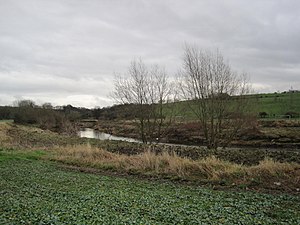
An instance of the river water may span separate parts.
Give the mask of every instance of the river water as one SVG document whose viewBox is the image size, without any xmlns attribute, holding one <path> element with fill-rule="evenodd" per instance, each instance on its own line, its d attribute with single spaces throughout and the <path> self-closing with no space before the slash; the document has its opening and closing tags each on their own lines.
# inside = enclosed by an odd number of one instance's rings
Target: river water
<svg viewBox="0 0 300 225">
<path fill-rule="evenodd" d="M 106 133 L 102 132 L 89 128 L 81 128 L 83 129 L 78 132 L 78 136 L 84 138 L 89 138 L 103 140 L 111 140 L 122 141 L 138 143 L 142 143 L 142 142 L 136 139 L 124 137 L 116 136 Z M 167 143 L 159 143 L 161 142 L 155 144 L 174 146 L 184 146 L 182 147 L 190 146 L 194 146 L 192 145 L 177 144 Z"/>
<path fill-rule="evenodd" d="M 89 128 L 83 128 L 82 130 L 78 132 L 78 136 L 81 137 L 97 139 L 102 140 L 111 140 L 124 141 L 138 143 L 142 143 L 142 142 L 136 139 L 124 137 L 116 136 L 106 133 L 100 132 L 96 130 Z M 192 147 L 193 145 L 176 144 L 168 143 L 157 143 L 155 144 L 160 144 L 172 146 Z M 242 149 L 247 150 L 258 149 L 255 147 L 228 147 L 228 149 Z M 300 149 L 285 149 L 283 150 L 290 151 L 300 151 Z M 273 148 L 267 148 L 269 151 L 272 150 L 277 150 L 279 149 Z M 261 148 L 261 149 L 265 149 L 266 148 Z"/>
<path fill-rule="evenodd" d="M 116 136 L 98 131 L 90 128 L 83 128 L 82 130 L 78 132 L 78 136 L 84 138 L 93 138 L 101 140 L 106 140 L 125 141 L 137 143 L 142 143 L 142 142 L 138 140 L 133 138 L 129 138 Z M 167 143 L 157 143 L 155 144 L 172 146 L 187 147 L 198 147 L 200 146 L 194 145 L 177 144 Z M 243 149 L 248 151 L 252 149 L 259 149 L 256 147 L 228 147 L 228 149 Z M 281 148 L 282 150 L 289 151 L 295 151 L 299 152 L 300 150 L 300 149 L 291 149 Z M 279 149 L 273 148 L 268 148 L 269 152 L 271 150 L 275 150 L 277 151 Z M 264 149 L 266 148 L 262 148 L 260 149 Z"/>
<path fill-rule="evenodd" d="M 132 138 L 122 137 L 116 136 L 106 133 L 100 132 L 90 128 L 83 128 L 82 130 L 78 132 L 78 136 L 88 138 L 92 138 L 102 140 L 111 140 L 124 141 L 131 142 L 140 143 L 140 141 Z"/>
</svg>

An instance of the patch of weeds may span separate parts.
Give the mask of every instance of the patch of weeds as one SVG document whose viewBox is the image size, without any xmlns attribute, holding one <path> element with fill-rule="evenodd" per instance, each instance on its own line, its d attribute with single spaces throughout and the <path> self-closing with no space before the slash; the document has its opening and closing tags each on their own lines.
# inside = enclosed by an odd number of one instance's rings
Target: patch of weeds
<svg viewBox="0 0 300 225">
<path fill-rule="evenodd" d="M 179 176 L 173 175 L 175 176 L 170 176 L 166 178 L 169 179 L 172 181 L 189 181 L 186 179 L 184 179 Z"/>
<path fill-rule="evenodd" d="M 228 178 L 230 178 L 233 179 L 231 178 L 238 179 L 243 179 L 245 176 L 245 172 L 241 170 L 237 170 L 239 171 L 232 172 Z M 225 178 L 227 178 L 226 175 Z"/>
<path fill-rule="evenodd" d="M 232 183 L 230 181 L 223 179 L 221 179 L 218 183 L 220 184 L 218 185 L 224 186 L 228 186 Z"/>
<path fill-rule="evenodd" d="M 242 184 L 238 184 L 237 187 L 240 189 L 245 189 L 243 190 L 247 189 L 249 184 L 243 183 Z"/>
<path fill-rule="evenodd" d="M 104 164 L 103 164 L 99 166 L 97 166 L 101 169 L 109 171 L 115 171 L 116 170 L 115 166 L 111 164 L 106 163 Z"/>
<path fill-rule="evenodd" d="M 249 185 L 247 186 L 252 187 L 260 186 L 262 183 L 260 179 L 256 178 L 251 178 L 250 181 Z"/>
<path fill-rule="evenodd" d="M 141 171 L 138 170 L 133 168 L 130 168 L 130 169 L 126 171 L 129 175 L 138 175 L 142 174 Z"/>
</svg>

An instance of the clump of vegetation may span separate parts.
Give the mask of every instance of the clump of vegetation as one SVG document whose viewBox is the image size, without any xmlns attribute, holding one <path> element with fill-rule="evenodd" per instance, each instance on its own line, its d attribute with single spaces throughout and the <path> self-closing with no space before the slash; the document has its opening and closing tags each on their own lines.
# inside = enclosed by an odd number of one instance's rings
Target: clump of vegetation
<svg viewBox="0 0 300 225">
<path fill-rule="evenodd" d="M 203 159 L 195 160 L 179 157 L 176 153 L 162 152 L 157 154 L 149 150 L 140 154 L 131 156 L 113 153 L 87 145 L 75 146 L 59 147 L 55 149 L 51 159 L 70 164 L 80 166 L 85 166 L 111 170 L 121 172 L 140 174 L 148 176 L 171 177 L 185 180 L 205 182 L 212 181 L 218 183 L 222 183 L 225 179 L 228 185 L 235 184 L 248 186 L 256 182 L 256 188 L 272 187 L 276 189 L 276 182 L 287 186 L 281 187 L 281 184 L 279 189 L 294 191 L 299 188 L 300 174 L 300 165 L 295 163 L 283 163 L 277 162 L 271 159 L 264 159 L 258 165 L 248 166 L 229 162 L 218 159 L 213 156 Z"/>
<path fill-rule="evenodd" d="M 37 126 L 42 129 L 55 131 L 61 133 L 73 134 L 77 132 L 76 131 L 75 124 L 73 123 L 76 119 L 73 117 L 74 113 L 67 114 L 57 110 L 54 110 L 50 103 L 46 103 L 41 106 L 36 105 L 33 101 L 29 100 L 24 100 L 15 102 L 15 107 L 11 107 L 7 106 L 3 107 L 0 107 L 0 119 L 12 119 L 16 124 L 31 125 Z"/>
<path fill-rule="evenodd" d="M 5 122 L 6 123 L 1 122 L 3 123 L 0 123 L 0 143 L 6 143 L 4 142 L 8 143 L 12 141 L 11 140 L 7 134 L 7 132 L 10 128 L 10 125 L 9 124 Z"/>
</svg>

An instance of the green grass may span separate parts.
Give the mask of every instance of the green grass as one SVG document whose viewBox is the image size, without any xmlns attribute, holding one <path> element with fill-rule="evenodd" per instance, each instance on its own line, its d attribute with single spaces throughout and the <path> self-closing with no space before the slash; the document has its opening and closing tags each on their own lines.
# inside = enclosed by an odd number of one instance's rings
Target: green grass
<svg viewBox="0 0 300 225">
<path fill-rule="evenodd" d="M 5 161 L 13 159 L 16 160 L 34 160 L 41 159 L 41 157 L 47 154 L 45 151 L 37 151 L 39 150 L 33 151 L 20 151 L 22 150 L 17 151 L 14 149 L 5 148 L 1 148 L 0 151 L 0 163 Z"/>
<path fill-rule="evenodd" d="M 10 123 L 14 122 L 14 120 L 0 120 L 0 123 Z"/>
<path fill-rule="evenodd" d="M 81 173 L 61 169 L 56 163 L 37 160 L 45 152 L 14 153 L 8 149 L 1 151 L 0 160 L 0 224 L 300 224 L 300 196 L 258 194 L 249 192 L 227 192 L 210 190 L 202 188 L 182 186 L 168 183 L 151 182 Z M 38 157 L 30 158 L 33 154 Z"/>
<path fill-rule="evenodd" d="M 275 116 L 276 119 L 288 112 L 295 112 L 300 113 L 300 93 L 277 93 L 279 94 L 271 93 L 267 94 L 256 94 L 246 96 L 250 99 L 251 111 L 252 109 L 257 116 L 261 112 L 265 112 L 271 117 Z M 190 107 L 190 101 L 182 101 L 180 102 L 172 103 L 171 102 L 172 106 L 165 106 L 164 111 L 165 109 L 165 115 L 169 116 L 173 115 L 181 117 L 185 120 L 193 120 L 197 119 Z"/>
<path fill-rule="evenodd" d="M 288 112 L 296 112 L 300 113 L 300 93 L 284 93 L 286 94 L 280 93 L 282 94 L 262 94 L 254 96 L 258 99 L 258 108 L 259 112 L 266 112 L 270 115 L 283 115 Z"/>
</svg>

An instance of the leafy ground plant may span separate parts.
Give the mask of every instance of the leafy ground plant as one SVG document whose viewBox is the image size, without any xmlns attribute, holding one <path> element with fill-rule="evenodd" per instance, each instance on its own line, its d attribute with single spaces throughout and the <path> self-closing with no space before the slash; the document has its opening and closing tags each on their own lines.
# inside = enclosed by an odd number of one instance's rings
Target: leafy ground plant
<svg viewBox="0 0 300 225">
<path fill-rule="evenodd" d="M 168 183 L 143 181 L 95 175 L 63 170 L 57 163 L 37 160 L 43 153 L 39 152 L 30 152 L 29 155 L 16 153 L 6 150 L 0 152 L 0 224 L 300 224 L 300 196 L 286 195 L 271 195 L 246 192 L 227 192 L 210 190 L 201 188 L 176 185 Z"/>
</svg>

